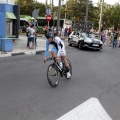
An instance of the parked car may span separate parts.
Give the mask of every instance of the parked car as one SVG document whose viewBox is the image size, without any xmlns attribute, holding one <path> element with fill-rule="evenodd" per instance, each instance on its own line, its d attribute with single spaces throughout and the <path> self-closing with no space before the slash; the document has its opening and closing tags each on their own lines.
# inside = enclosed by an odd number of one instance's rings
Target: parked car
<svg viewBox="0 0 120 120">
<path fill-rule="evenodd" d="M 91 33 L 79 32 L 80 31 L 76 32 L 74 30 L 69 36 L 68 41 L 68 45 L 71 46 L 73 45 L 79 47 L 77 48 L 82 49 L 86 47 L 89 48 L 97 50 L 101 50 L 103 45 L 102 41 L 95 37 L 95 35 Z"/>
</svg>

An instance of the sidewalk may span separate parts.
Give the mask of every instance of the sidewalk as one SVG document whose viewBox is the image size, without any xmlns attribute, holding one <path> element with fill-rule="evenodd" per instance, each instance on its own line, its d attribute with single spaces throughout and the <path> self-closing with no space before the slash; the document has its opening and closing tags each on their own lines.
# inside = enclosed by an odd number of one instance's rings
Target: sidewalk
<svg viewBox="0 0 120 120">
<path fill-rule="evenodd" d="M 13 42 L 13 50 L 10 52 L 1 52 L 0 50 L 0 57 L 6 57 L 11 56 L 22 55 L 27 54 L 25 55 L 35 54 L 39 54 L 44 52 L 45 50 L 46 44 L 46 40 L 44 36 L 38 36 L 37 41 L 37 45 L 35 50 L 35 48 L 33 49 L 28 49 L 27 46 L 27 37 L 24 35 L 20 35 L 18 39 L 17 38 L 15 42 Z"/>
</svg>

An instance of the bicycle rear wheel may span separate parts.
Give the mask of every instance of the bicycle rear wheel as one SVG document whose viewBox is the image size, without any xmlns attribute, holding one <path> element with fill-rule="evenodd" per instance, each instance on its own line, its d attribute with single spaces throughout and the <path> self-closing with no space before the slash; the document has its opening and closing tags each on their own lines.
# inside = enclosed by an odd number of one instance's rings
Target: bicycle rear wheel
<svg viewBox="0 0 120 120">
<path fill-rule="evenodd" d="M 47 76 L 48 82 L 52 88 L 53 86 L 54 88 L 58 86 L 60 78 L 60 75 L 58 70 L 54 64 L 50 64 L 47 70 Z"/>
</svg>

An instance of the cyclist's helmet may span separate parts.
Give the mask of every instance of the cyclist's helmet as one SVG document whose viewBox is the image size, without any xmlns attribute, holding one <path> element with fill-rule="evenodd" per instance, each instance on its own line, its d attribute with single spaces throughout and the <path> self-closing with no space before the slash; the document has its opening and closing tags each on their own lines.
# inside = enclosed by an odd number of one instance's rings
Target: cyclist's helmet
<svg viewBox="0 0 120 120">
<path fill-rule="evenodd" d="M 51 33 L 46 33 L 46 37 L 47 39 L 52 38 L 53 38 L 53 34 Z"/>
</svg>

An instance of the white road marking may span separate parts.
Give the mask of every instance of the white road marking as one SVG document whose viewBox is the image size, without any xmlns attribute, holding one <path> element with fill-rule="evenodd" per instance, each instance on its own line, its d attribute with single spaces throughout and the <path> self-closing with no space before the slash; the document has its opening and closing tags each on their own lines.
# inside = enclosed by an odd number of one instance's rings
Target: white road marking
<svg viewBox="0 0 120 120">
<path fill-rule="evenodd" d="M 110 118 L 110 117 L 101 104 L 97 98 L 90 98 L 90 99 L 86 101 L 72 110 L 61 117 L 56 120 L 112 120 L 112 118 Z"/>
</svg>

